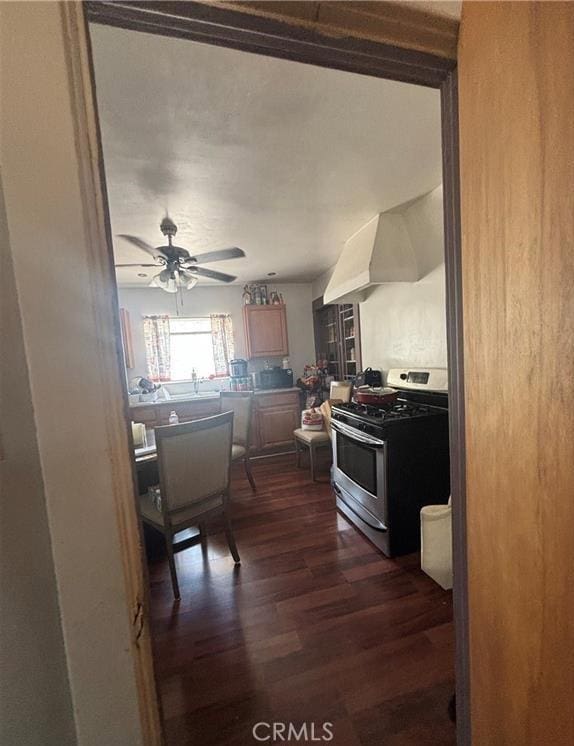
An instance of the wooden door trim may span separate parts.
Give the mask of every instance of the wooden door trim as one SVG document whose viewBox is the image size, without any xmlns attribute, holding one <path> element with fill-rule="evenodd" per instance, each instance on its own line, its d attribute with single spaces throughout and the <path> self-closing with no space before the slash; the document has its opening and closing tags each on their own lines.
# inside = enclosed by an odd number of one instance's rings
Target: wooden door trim
<svg viewBox="0 0 574 746">
<path fill-rule="evenodd" d="M 470 711 L 470 663 L 466 512 L 466 462 L 463 322 L 462 287 L 459 146 L 458 95 L 457 71 L 448 74 L 441 87 L 442 144 L 443 162 L 443 189 L 447 315 L 447 331 L 449 394 L 449 435 L 451 446 L 451 480 L 453 535 L 453 569 L 454 585 L 453 592 L 456 646 L 456 676 L 457 742 L 459 746 L 470 746 L 471 740 Z"/>
<path fill-rule="evenodd" d="M 115 338 L 115 349 L 110 345 L 102 345 L 102 385 L 108 387 L 106 412 L 108 448 L 114 463 L 114 496 L 128 611 L 131 628 L 131 640 L 143 741 L 146 746 L 161 746 L 163 740 L 155 678 L 149 622 L 149 585 L 144 560 L 141 527 L 134 497 L 137 493 L 131 431 L 126 424 L 129 420 L 128 396 L 123 381 L 123 351 L 119 303 L 117 297 L 108 201 L 106 188 L 88 23 L 81 3 L 67 2 L 60 5 L 77 152 L 79 164 L 79 178 L 86 229 L 86 244 L 90 249 L 89 260 L 91 265 L 92 299 L 103 339 Z"/>
<path fill-rule="evenodd" d="M 455 60 L 401 47 L 352 36 L 334 36 L 320 30 L 283 22 L 271 17 L 256 15 L 207 3 L 182 0 L 178 2 L 154 2 L 150 0 L 87 0 L 87 18 L 92 22 L 151 33 L 192 40 L 311 64 L 439 88 L 448 71 L 456 66 Z"/>
<path fill-rule="evenodd" d="M 467 565 L 466 547 L 465 428 L 462 325 L 462 297 L 457 77 L 456 60 L 410 48 L 407 34 L 401 46 L 378 42 L 355 35 L 332 36 L 318 25 L 298 23 L 292 18 L 287 21 L 259 15 L 202 2 L 143 2 L 139 0 L 89 0 L 84 4 L 89 22 L 185 39 L 341 70 L 441 89 L 447 315 L 447 337 L 449 357 L 449 412 L 451 443 L 451 484 L 453 508 L 454 587 L 457 660 L 457 741 L 460 746 L 470 746 L 470 700 Z"/>
</svg>

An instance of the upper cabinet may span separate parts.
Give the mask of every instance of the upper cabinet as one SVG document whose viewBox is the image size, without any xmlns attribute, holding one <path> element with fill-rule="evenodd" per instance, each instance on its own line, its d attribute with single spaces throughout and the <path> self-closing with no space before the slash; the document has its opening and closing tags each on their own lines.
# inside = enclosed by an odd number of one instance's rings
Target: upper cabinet
<svg viewBox="0 0 574 746">
<path fill-rule="evenodd" d="M 285 356 L 289 354 L 285 305 L 244 305 L 243 312 L 247 353 L 248 358 Z"/>
</svg>

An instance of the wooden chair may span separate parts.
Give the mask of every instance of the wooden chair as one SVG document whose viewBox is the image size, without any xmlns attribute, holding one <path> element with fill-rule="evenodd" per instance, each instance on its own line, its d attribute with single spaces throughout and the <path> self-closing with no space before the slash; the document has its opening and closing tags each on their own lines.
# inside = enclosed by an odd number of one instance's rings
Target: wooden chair
<svg viewBox="0 0 574 746">
<path fill-rule="evenodd" d="M 232 411 L 234 415 L 232 457 L 232 462 L 243 460 L 247 477 L 253 491 L 257 490 L 251 470 L 250 457 L 250 441 L 253 399 L 252 392 L 220 392 L 221 412 Z"/>
<path fill-rule="evenodd" d="M 324 430 L 318 431 L 305 430 L 301 428 L 298 428 L 293 431 L 296 456 L 296 465 L 300 468 L 300 459 L 301 451 L 306 448 L 309 450 L 311 476 L 313 481 L 316 481 L 316 464 L 315 453 L 317 449 L 331 445 L 331 439 L 329 433 Z"/>
<path fill-rule="evenodd" d="M 233 412 L 226 413 L 182 424 L 155 428 L 161 504 L 158 507 L 150 493 L 140 496 L 140 508 L 143 521 L 164 534 L 174 595 L 176 599 L 180 598 L 173 546 L 173 538 L 176 533 L 193 525 L 201 525 L 212 517 L 223 515 L 227 540 L 235 563 L 240 561 L 232 530 L 229 514 L 231 458 L 233 427 Z"/>
</svg>

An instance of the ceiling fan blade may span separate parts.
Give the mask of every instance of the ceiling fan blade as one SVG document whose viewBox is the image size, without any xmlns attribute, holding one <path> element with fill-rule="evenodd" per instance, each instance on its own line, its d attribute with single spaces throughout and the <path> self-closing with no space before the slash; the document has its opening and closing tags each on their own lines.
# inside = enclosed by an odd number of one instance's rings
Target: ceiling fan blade
<svg viewBox="0 0 574 746">
<path fill-rule="evenodd" d="M 200 254 L 190 257 L 190 259 L 196 263 L 209 263 L 224 260 L 245 257 L 245 252 L 241 249 L 237 247 L 228 248 Z"/>
<path fill-rule="evenodd" d="M 115 268 L 135 267 L 155 268 L 160 266 L 161 265 L 153 264 L 115 264 Z"/>
<path fill-rule="evenodd" d="M 154 257 L 154 258 L 161 257 L 167 258 L 164 254 L 160 248 L 155 248 L 151 246 L 143 240 L 137 237 L 131 235 L 125 234 L 118 234 L 118 236 L 126 240 Z"/>
<path fill-rule="evenodd" d="M 220 272 L 215 271 L 200 267 L 190 266 L 185 269 L 199 276 L 208 278 L 228 283 L 232 282 L 237 279 L 236 277 L 231 275 Z"/>
</svg>

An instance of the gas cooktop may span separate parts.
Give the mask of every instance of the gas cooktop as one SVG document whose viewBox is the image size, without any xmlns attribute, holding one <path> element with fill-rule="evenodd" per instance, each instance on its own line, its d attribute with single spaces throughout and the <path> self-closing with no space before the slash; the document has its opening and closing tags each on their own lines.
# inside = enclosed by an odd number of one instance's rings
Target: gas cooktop
<svg viewBox="0 0 574 746">
<path fill-rule="evenodd" d="M 393 421 L 423 417 L 430 415 L 434 415 L 442 411 L 440 408 L 401 399 L 399 399 L 391 404 L 384 406 L 373 406 L 352 402 L 336 404 L 333 407 L 333 415 L 336 419 L 336 413 L 338 412 L 355 417 L 363 421 L 370 422 L 377 425 L 386 424 Z"/>
</svg>

